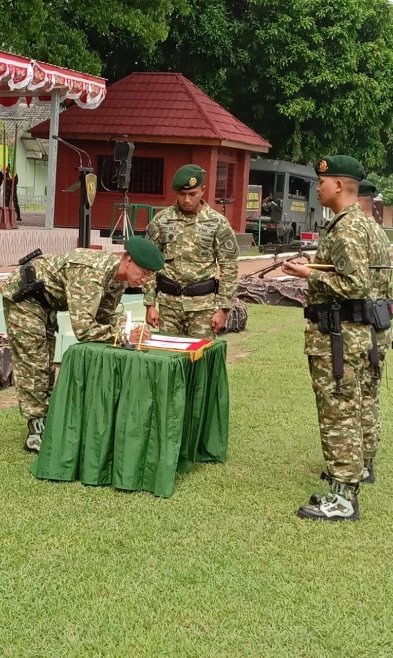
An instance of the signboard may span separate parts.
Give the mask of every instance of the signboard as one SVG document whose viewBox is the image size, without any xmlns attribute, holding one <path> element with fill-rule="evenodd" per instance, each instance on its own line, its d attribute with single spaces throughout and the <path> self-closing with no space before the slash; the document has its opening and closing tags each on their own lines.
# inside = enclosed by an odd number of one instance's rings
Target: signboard
<svg viewBox="0 0 393 658">
<path fill-rule="evenodd" d="M 246 204 L 246 215 L 247 219 L 258 219 L 261 215 L 262 193 L 262 185 L 249 185 L 248 188 Z"/>
<path fill-rule="evenodd" d="M 304 201 L 298 200 L 292 200 L 290 208 L 291 211 L 296 212 L 305 212 L 306 210 L 306 205 Z"/>
</svg>

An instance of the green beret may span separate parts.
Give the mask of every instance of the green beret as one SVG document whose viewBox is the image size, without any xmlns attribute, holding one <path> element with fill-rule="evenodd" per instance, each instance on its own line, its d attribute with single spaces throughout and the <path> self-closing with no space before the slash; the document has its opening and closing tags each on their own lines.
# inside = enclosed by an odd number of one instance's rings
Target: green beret
<svg viewBox="0 0 393 658">
<path fill-rule="evenodd" d="M 203 184 L 205 172 L 200 166 L 192 164 L 188 164 L 179 168 L 176 172 L 173 179 L 173 188 L 175 191 L 186 190 L 190 190 L 195 188 Z"/>
<path fill-rule="evenodd" d="M 369 180 L 367 179 L 363 179 L 360 184 L 358 192 L 358 196 L 367 197 L 375 197 L 377 193 L 377 189 L 375 185 Z"/>
<path fill-rule="evenodd" d="M 318 161 L 315 166 L 315 171 L 318 176 L 331 176 L 351 178 L 360 181 L 365 177 L 365 172 L 361 163 L 350 156 L 342 155 L 337 155 L 333 156 L 326 156 Z"/>
<path fill-rule="evenodd" d="M 162 253 L 154 243 L 140 236 L 128 238 L 125 244 L 125 249 L 134 262 L 139 266 L 145 269 L 153 271 L 157 271 L 163 268 L 164 264 L 164 258 Z"/>
</svg>

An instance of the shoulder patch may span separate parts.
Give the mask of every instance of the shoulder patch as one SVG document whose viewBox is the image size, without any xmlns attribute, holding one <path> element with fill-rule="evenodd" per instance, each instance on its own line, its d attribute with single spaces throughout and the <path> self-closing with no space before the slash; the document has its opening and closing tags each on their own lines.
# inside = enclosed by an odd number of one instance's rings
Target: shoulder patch
<svg viewBox="0 0 393 658">
<path fill-rule="evenodd" d="M 344 275 L 349 275 L 354 272 L 357 268 L 355 263 L 353 263 L 344 245 L 341 241 L 338 241 L 332 245 L 332 249 L 331 253 L 332 257 L 332 261 L 334 265 L 337 272 Z"/>
</svg>

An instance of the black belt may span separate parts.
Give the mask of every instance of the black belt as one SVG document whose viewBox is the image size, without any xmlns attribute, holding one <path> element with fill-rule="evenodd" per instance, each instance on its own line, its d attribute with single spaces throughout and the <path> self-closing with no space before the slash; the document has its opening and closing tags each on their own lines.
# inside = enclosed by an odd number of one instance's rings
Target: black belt
<svg viewBox="0 0 393 658">
<path fill-rule="evenodd" d="M 339 313 L 341 321 L 349 321 L 364 324 L 371 324 L 373 320 L 372 311 L 373 302 L 369 299 L 352 300 L 343 300 L 337 304 L 339 304 Z M 314 304 L 309 306 L 304 309 L 304 317 L 314 323 L 319 323 L 322 317 L 331 313 L 333 304 L 331 304 Z"/>
<path fill-rule="evenodd" d="M 369 299 L 353 300 L 344 300 L 341 302 L 337 302 L 339 309 L 339 317 L 340 321 L 348 321 L 368 325 L 372 325 L 376 332 L 386 330 L 391 326 L 391 318 L 393 317 L 392 300 L 385 298 L 374 300 Z M 314 323 L 318 323 L 322 332 L 328 334 L 333 304 L 315 304 L 309 306 L 304 309 L 304 317 Z"/>
<path fill-rule="evenodd" d="M 214 277 L 206 280 L 191 284 L 182 287 L 177 283 L 161 275 L 157 275 L 157 291 L 174 296 L 181 296 L 181 295 L 193 297 L 194 296 L 201 296 L 213 293 L 217 293 L 219 282 Z"/>
</svg>

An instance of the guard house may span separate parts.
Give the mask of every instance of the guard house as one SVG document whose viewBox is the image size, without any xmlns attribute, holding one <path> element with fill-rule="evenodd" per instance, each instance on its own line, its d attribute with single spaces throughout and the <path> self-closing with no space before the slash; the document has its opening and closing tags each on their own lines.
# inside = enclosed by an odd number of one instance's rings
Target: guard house
<svg viewBox="0 0 393 658">
<path fill-rule="evenodd" d="M 136 229 L 142 230 L 146 227 L 149 214 L 146 205 L 155 210 L 173 203 L 175 197 L 171 186 L 174 173 L 182 164 L 193 163 L 201 165 L 207 171 L 205 200 L 227 216 L 236 232 L 245 231 L 247 189 L 249 181 L 250 157 L 252 153 L 267 153 L 272 145 L 211 99 L 180 73 L 147 73 L 135 72 L 108 87 L 106 98 L 98 108 L 92 111 L 71 107 L 60 114 L 59 137 L 88 152 L 98 179 L 98 188 L 92 211 L 92 228 L 110 229 L 116 219 L 117 206 L 124 199 L 117 185 L 117 165 L 114 159 L 114 150 L 117 141 L 133 142 L 135 146 L 132 161 L 131 178 L 128 192 L 129 202 L 136 207 Z M 58 155 L 58 169 L 56 185 L 55 227 L 74 227 L 78 226 L 79 196 L 78 191 L 65 191 L 78 179 L 79 154 L 60 143 Z M 36 137 L 48 137 L 48 122 L 34 128 L 31 133 Z"/>
</svg>

